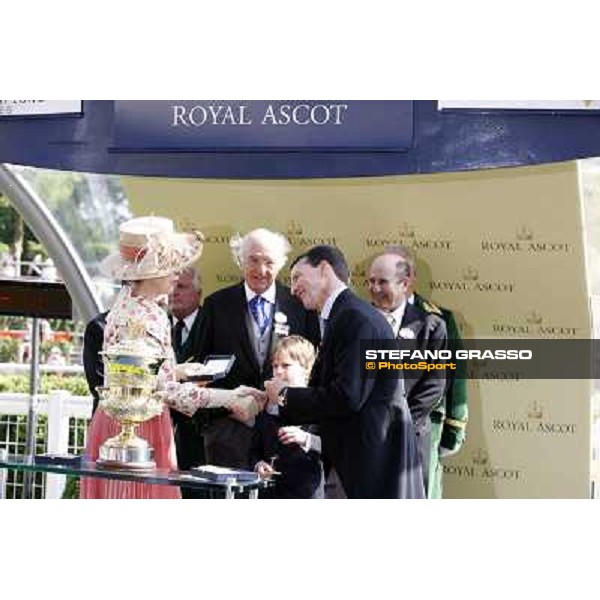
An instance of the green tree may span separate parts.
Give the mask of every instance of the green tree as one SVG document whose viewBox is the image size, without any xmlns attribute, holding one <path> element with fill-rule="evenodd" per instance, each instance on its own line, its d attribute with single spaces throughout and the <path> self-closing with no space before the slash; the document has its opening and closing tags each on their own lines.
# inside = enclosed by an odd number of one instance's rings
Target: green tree
<svg viewBox="0 0 600 600">
<path fill-rule="evenodd" d="M 45 251 L 33 233 L 25 223 L 17 211 L 13 208 L 8 199 L 0 194 L 0 255 L 8 252 L 13 255 L 18 265 L 23 261 L 32 260 L 36 253 L 40 253 L 45 257 L 46 255 Z"/>
<path fill-rule="evenodd" d="M 30 168 L 23 168 L 20 172 L 44 201 L 67 234 L 86 264 L 93 265 L 103 258 L 114 245 L 118 237 L 118 225 L 130 216 L 127 199 L 118 176 L 64 172 Z"/>
</svg>

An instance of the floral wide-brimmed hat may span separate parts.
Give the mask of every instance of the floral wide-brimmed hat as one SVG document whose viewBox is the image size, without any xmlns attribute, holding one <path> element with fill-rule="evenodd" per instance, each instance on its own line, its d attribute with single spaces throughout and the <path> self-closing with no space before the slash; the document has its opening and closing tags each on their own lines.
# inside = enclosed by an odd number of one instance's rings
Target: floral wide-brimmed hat
<svg viewBox="0 0 600 600">
<path fill-rule="evenodd" d="M 164 217 L 146 216 L 129 220 L 120 225 L 119 249 L 108 256 L 100 263 L 100 270 L 107 277 L 129 281 L 157 278 L 181 271 L 197 260 L 202 253 L 203 237 L 200 232 L 188 233 L 176 233 L 172 220 Z"/>
</svg>

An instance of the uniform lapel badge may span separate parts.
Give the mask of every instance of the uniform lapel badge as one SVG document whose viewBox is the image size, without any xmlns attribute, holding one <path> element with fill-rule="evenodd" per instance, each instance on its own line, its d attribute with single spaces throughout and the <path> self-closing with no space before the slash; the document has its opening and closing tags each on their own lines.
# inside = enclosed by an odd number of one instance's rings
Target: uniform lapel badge
<svg viewBox="0 0 600 600">
<path fill-rule="evenodd" d="M 434 304 L 429 301 L 425 300 L 422 301 L 422 306 L 423 308 L 426 312 L 435 314 L 441 316 L 442 314 L 441 310 Z"/>
</svg>

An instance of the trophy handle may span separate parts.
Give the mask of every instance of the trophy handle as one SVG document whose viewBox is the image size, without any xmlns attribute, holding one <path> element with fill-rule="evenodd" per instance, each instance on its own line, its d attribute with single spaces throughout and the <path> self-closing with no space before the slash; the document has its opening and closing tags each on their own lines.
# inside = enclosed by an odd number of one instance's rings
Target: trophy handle
<svg viewBox="0 0 600 600">
<path fill-rule="evenodd" d="M 166 361 L 166 357 L 158 357 L 160 358 L 156 358 L 155 362 L 154 362 L 147 366 L 152 370 L 152 375 L 157 375 L 161 367 L 164 363 Z"/>
</svg>

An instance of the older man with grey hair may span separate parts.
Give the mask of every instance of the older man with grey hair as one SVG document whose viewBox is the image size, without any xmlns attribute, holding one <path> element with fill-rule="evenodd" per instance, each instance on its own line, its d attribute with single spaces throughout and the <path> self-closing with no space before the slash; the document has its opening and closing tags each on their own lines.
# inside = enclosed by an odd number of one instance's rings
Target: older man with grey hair
<svg viewBox="0 0 600 600">
<path fill-rule="evenodd" d="M 202 317 L 201 301 L 202 297 L 202 281 L 200 271 L 193 265 L 181 272 L 174 283 L 169 296 L 169 307 L 172 325 L 172 345 L 178 363 L 184 363 L 194 356 L 198 342 Z M 181 470 L 187 470 L 191 467 L 205 463 L 204 446 L 201 430 L 202 416 L 202 411 L 198 411 L 192 418 L 176 411 L 171 411 L 172 420 L 175 426 L 175 437 L 178 465 Z M 188 498 L 200 497 L 195 490 L 182 488 L 182 498 Z"/>
<path fill-rule="evenodd" d="M 232 239 L 230 243 L 234 260 L 242 271 L 243 281 L 214 293 L 206 298 L 196 359 L 202 362 L 208 355 L 235 355 L 236 360 L 228 376 L 214 384 L 219 387 L 230 389 L 243 385 L 261 389 L 264 381 L 272 376 L 271 353 L 278 338 L 293 334 L 302 335 L 315 344 L 319 342 L 319 328 L 316 313 L 305 310 L 301 303 L 291 295 L 290 289 L 275 280 L 286 261 L 291 247 L 285 236 L 261 227 Z M 209 463 L 237 468 L 249 468 L 249 454 L 253 423 L 241 423 L 217 408 L 204 431 L 206 456 Z"/>
</svg>

